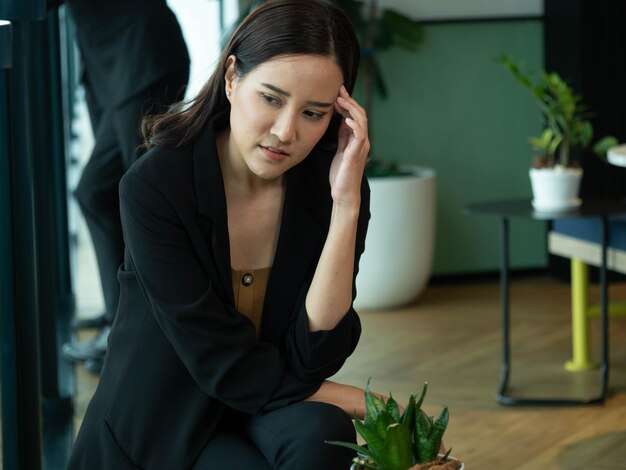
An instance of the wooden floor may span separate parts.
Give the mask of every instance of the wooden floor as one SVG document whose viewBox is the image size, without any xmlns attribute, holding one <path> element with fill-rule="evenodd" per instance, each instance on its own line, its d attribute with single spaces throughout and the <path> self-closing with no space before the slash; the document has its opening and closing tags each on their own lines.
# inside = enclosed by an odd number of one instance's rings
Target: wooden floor
<svg viewBox="0 0 626 470">
<path fill-rule="evenodd" d="M 391 391 L 396 399 L 404 402 L 411 392 L 419 392 L 424 381 L 430 382 L 425 408 L 436 415 L 444 404 L 450 407 L 450 423 L 444 441 L 453 454 L 465 461 L 467 470 L 490 470 L 502 468 L 520 470 L 558 469 L 569 470 L 593 470 L 626 469 L 626 318 L 613 318 L 610 323 L 610 397 L 605 405 L 563 408 L 516 408 L 499 406 L 494 399 L 499 381 L 501 354 L 501 326 L 498 282 L 430 285 L 415 305 L 392 311 L 361 313 L 363 332 L 359 347 L 333 380 L 361 386 L 371 377 L 371 389 L 385 393 Z M 598 393 L 598 372 L 573 373 L 564 371 L 563 363 L 571 356 L 569 285 L 546 277 L 514 279 L 511 287 L 512 315 L 512 357 L 511 382 L 514 393 L 526 396 L 565 396 L 588 397 Z M 98 380 L 78 368 L 80 392 L 77 398 L 77 424 Z M 611 299 L 626 300 L 626 284 L 613 284 L 610 291 Z M 598 321 L 592 321 L 593 350 L 598 352 Z M 597 288 L 593 288 L 591 298 L 597 298 Z"/>
</svg>

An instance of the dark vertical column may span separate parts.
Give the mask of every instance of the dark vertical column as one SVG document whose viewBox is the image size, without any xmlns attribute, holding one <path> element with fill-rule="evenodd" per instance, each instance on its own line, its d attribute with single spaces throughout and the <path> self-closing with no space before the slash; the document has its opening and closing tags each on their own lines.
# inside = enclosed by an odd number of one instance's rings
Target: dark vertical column
<svg viewBox="0 0 626 470">
<path fill-rule="evenodd" d="M 17 457 L 18 437 L 14 431 L 17 424 L 17 416 L 15 409 L 18 393 L 16 379 L 17 362 L 15 346 L 15 308 L 13 266 L 13 248 L 11 180 L 11 168 L 9 157 L 8 91 L 7 87 L 8 71 L 12 66 L 12 25 L 7 21 L 0 21 L 0 343 L 2 347 L 0 351 L 0 382 L 2 390 L 2 420 L 3 468 L 17 468 Z"/>
<path fill-rule="evenodd" d="M 31 40 L 32 22 L 19 19 L 12 23 L 13 65 L 3 76 L 2 91 L 2 102 L 9 106 L 4 107 L 2 175 L 2 259 L 2 316 L 2 392 L 3 470 L 31 469 L 36 470 L 41 468 L 41 408 L 40 399 L 38 326 L 37 320 L 38 308 L 34 205 L 33 156 L 33 137 L 29 123 L 35 110 L 30 93 L 32 84 L 27 66 L 33 53 Z"/>
<path fill-rule="evenodd" d="M 68 192 L 66 176 L 66 169 L 69 163 L 69 142 L 71 122 L 71 109 L 68 102 L 73 93 L 74 85 L 68 75 L 63 79 L 62 68 L 70 68 L 72 56 L 62 59 L 61 49 L 67 46 L 59 31 L 66 26 L 65 21 L 59 21 L 58 11 L 49 12 L 47 24 L 47 36 L 50 77 L 49 84 L 51 117 L 48 128 L 48 136 L 50 144 L 51 174 L 42 177 L 52 177 L 52 187 L 51 210 L 55 215 L 52 228 L 54 235 L 50 248 L 55 254 L 54 265 L 56 275 L 54 281 L 56 314 L 56 356 L 59 363 L 57 394 L 67 398 L 72 395 L 75 387 L 73 365 L 60 358 L 58 351 L 60 345 L 71 339 L 71 322 L 75 309 L 75 298 L 72 285 L 70 259 L 70 246 L 68 220 Z"/>
<path fill-rule="evenodd" d="M 44 469 L 65 468 L 72 445 L 72 414 L 73 366 L 59 357 L 59 346 L 70 338 L 70 320 L 73 313 L 73 300 L 70 281 L 66 190 L 62 92 L 61 83 L 59 24 L 57 10 L 50 10 L 46 21 L 37 22 L 33 31 L 33 60 L 30 67 L 33 78 L 32 95 L 37 103 L 38 113 L 34 115 L 31 123 L 34 137 L 33 168 L 37 255 L 37 287 L 39 298 L 39 339 L 41 370 L 41 392 L 43 420 Z"/>
<path fill-rule="evenodd" d="M 594 140 L 606 135 L 614 135 L 622 142 L 626 142 L 626 86 L 626 63 L 624 59 L 626 48 L 626 32 L 623 27 L 623 22 L 626 17 L 626 2 L 607 0 L 588 1 L 584 0 L 545 0 L 545 51 L 546 69 L 559 72 L 583 97 L 583 101 L 591 109 L 591 120 L 594 127 Z M 582 154 L 584 173 L 581 190 L 582 197 L 600 197 L 621 198 L 626 196 L 626 170 L 605 164 L 588 150 Z"/>
<path fill-rule="evenodd" d="M 0 279 L 2 366 L 3 469 L 65 468 L 72 441 L 72 408 L 73 372 L 70 366 L 59 359 L 58 346 L 69 337 L 69 323 L 73 307 L 69 267 L 65 178 L 65 157 L 58 15 L 55 10 L 47 14 L 45 0 L 3 0 L 0 4 L 0 17 L 12 20 L 11 46 L 7 46 L 3 35 L 0 51 L 10 51 L 13 59 L 0 80 L 0 157 L 0 206 L 2 217 L 0 237 Z"/>
<path fill-rule="evenodd" d="M 626 49 L 626 31 L 623 27 L 623 21 L 626 16 L 626 2 L 609 0 L 544 0 L 545 10 L 545 66 L 547 70 L 559 72 L 583 98 L 584 102 L 592 112 L 590 117 L 594 128 L 594 141 L 606 135 L 614 135 L 622 142 L 626 142 L 626 86 L 626 62 L 624 58 Z M 582 198 L 607 198 L 620 199 L 626 197 L 626 169 L 605 164 L 589 150 L 580 155 L 584 173 L 580 193 Z M 569 280 L 569 261 L 551 254 L 550 259 L 550 270 L 565 281 Z M 597 268 L 591 268 L 590 279 L 594 282 L 598 282 L 599 274 Z M 610 272 L 609 280 L 620 276 Z"/>
</svg>

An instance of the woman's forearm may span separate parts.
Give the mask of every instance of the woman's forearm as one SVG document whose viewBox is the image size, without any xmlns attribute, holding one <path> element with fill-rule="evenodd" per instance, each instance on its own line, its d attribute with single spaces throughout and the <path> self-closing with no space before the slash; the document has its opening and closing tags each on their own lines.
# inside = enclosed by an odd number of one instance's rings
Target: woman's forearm
<svg viewBox="0 0 626 470">
<path fill-rule="evenodd" d="M 341 320 L 351 306 L 354 269 L 356 234 L 359 211 L 359 207 L 334 205 L 332 211 L 329 232 L 310 287 L 306 299 L 306 306 L 309 318 L 309 331 L 332 330 Z"/>
<path fill-rule="evenodd" d="M 358 387 L 328 381 L 324 381 L 319 390 L 314 394 L 305 400 L 326 403 L 339 407 L 346 413 L 352 417 L 362 420 L 365 416 L 365 407 L 364 390 Z"/>
<path fill-rule="evenodd" d="M 365 390 L 359 387 L 333 382 L 326 379 L 316 393 L 304 400 L 326 403 L 339 407 L 350 416 L 362 420 L 365 418 L 366 411 L 365 400 Z M 386 402 L 388 397 L 375 392 L 370 391 L 371 394 L 380 398 Z"/>
</svg>

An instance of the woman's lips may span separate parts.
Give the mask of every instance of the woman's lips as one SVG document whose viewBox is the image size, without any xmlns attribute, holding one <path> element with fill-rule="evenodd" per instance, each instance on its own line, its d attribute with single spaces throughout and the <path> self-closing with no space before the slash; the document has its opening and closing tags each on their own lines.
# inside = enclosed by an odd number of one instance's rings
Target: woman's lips
<svg viewBox="0 0 626 470">
<path fill-rule="evenodd" d="M 266 156 L 273 160 L 277 161 L 281 161 L 287 158 L 289 155 L 288 153 L 280 149 L 274 148 L 275 147 L 270 147 L 260 146 L 261 149 Z"/>
</svg>

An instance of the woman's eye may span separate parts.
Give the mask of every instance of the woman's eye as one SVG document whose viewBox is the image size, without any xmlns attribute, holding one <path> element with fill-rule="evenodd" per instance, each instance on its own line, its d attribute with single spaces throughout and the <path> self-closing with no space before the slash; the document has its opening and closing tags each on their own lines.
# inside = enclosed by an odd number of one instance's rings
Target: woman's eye
<svg viewBox="0 0 626 470">
<path fill-rule="evenodd" d="M 260 93 L 261 98 L 266 102 L 269 104 L 276 106 L 280 106 L 281 104 L 280 100 L 273 96 L 264 93 Z"/>
<path fill-rule="evenodd" d="M 315 120 L 319 120 L 323 118 L 326 114 L 327 113 L 307 110 L 304 113 L 307 118 Z"/>
</svg>

